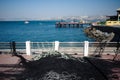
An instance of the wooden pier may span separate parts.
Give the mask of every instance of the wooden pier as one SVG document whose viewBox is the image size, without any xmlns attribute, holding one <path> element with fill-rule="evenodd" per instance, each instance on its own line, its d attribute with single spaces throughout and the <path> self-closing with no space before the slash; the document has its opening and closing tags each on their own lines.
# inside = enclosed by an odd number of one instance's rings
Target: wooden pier
<svg viewBox="0 0 120 80">
<path fill-rule="evenodd" d="M 56 24 L 56 28 L 80 28 L 84 26 L 82 25 L 91 25 L 91 23 L 86 23 L 74 22 L 57 22 Z"/>
</svg>

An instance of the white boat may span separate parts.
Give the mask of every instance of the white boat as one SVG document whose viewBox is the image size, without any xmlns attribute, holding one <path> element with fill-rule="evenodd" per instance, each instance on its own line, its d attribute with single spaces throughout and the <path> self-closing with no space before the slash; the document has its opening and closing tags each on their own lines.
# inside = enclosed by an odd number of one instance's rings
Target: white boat
<svg viewBox="0 0 120 80">
<path fill-rule="evenodd" d="M 23 22 L 26 24 L 27 24 L 30 22 L 28 21 Z"/>
</svg>

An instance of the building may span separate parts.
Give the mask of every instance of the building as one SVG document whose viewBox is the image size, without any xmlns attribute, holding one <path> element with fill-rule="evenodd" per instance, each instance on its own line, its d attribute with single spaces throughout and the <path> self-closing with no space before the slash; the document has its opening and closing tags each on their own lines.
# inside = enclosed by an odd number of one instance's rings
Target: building
<svg viewBox="0 0 120 80">
<path fill-rule="evenodd" d="M 117 15 L 113 16 L 107 16 L 108 19 L 106 21 L 106 25 L 109 26 L 120 26 L 120 8 L 118 9 L 117 10 Z"/>
</svg>

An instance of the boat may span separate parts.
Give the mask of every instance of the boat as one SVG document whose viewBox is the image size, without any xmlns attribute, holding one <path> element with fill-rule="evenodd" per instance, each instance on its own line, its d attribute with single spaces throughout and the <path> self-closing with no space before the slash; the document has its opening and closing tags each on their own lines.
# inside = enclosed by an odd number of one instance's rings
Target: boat
<svg viewBox="0 0 120 80">
<path fill-rule="evenodd" d="M 28 21 L 23 22 L 26 24 L 27 24 L 30 22 Z"/>
</svg>

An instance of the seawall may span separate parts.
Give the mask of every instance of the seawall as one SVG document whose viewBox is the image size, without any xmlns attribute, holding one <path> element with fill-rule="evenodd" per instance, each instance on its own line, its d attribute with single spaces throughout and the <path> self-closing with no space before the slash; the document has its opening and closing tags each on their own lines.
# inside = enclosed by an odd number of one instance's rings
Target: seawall
<svg viewBox="0 0 120 80">
<path fill-rule="evenodd" d="M 117 42 L 120 36 L 120 25 L 119 27 L 115 26 L 117 27 L 113 26 L 98 26 L 100 25 L 93 26 L 92 24 L 91 28 L 92 27 L 99 30 L 103 32 L 106 32 L 111 33 L 111 32 L 115 33 L 115 35 L 113 39 L 112 38 L 112 42 Z"/>
</svg>

